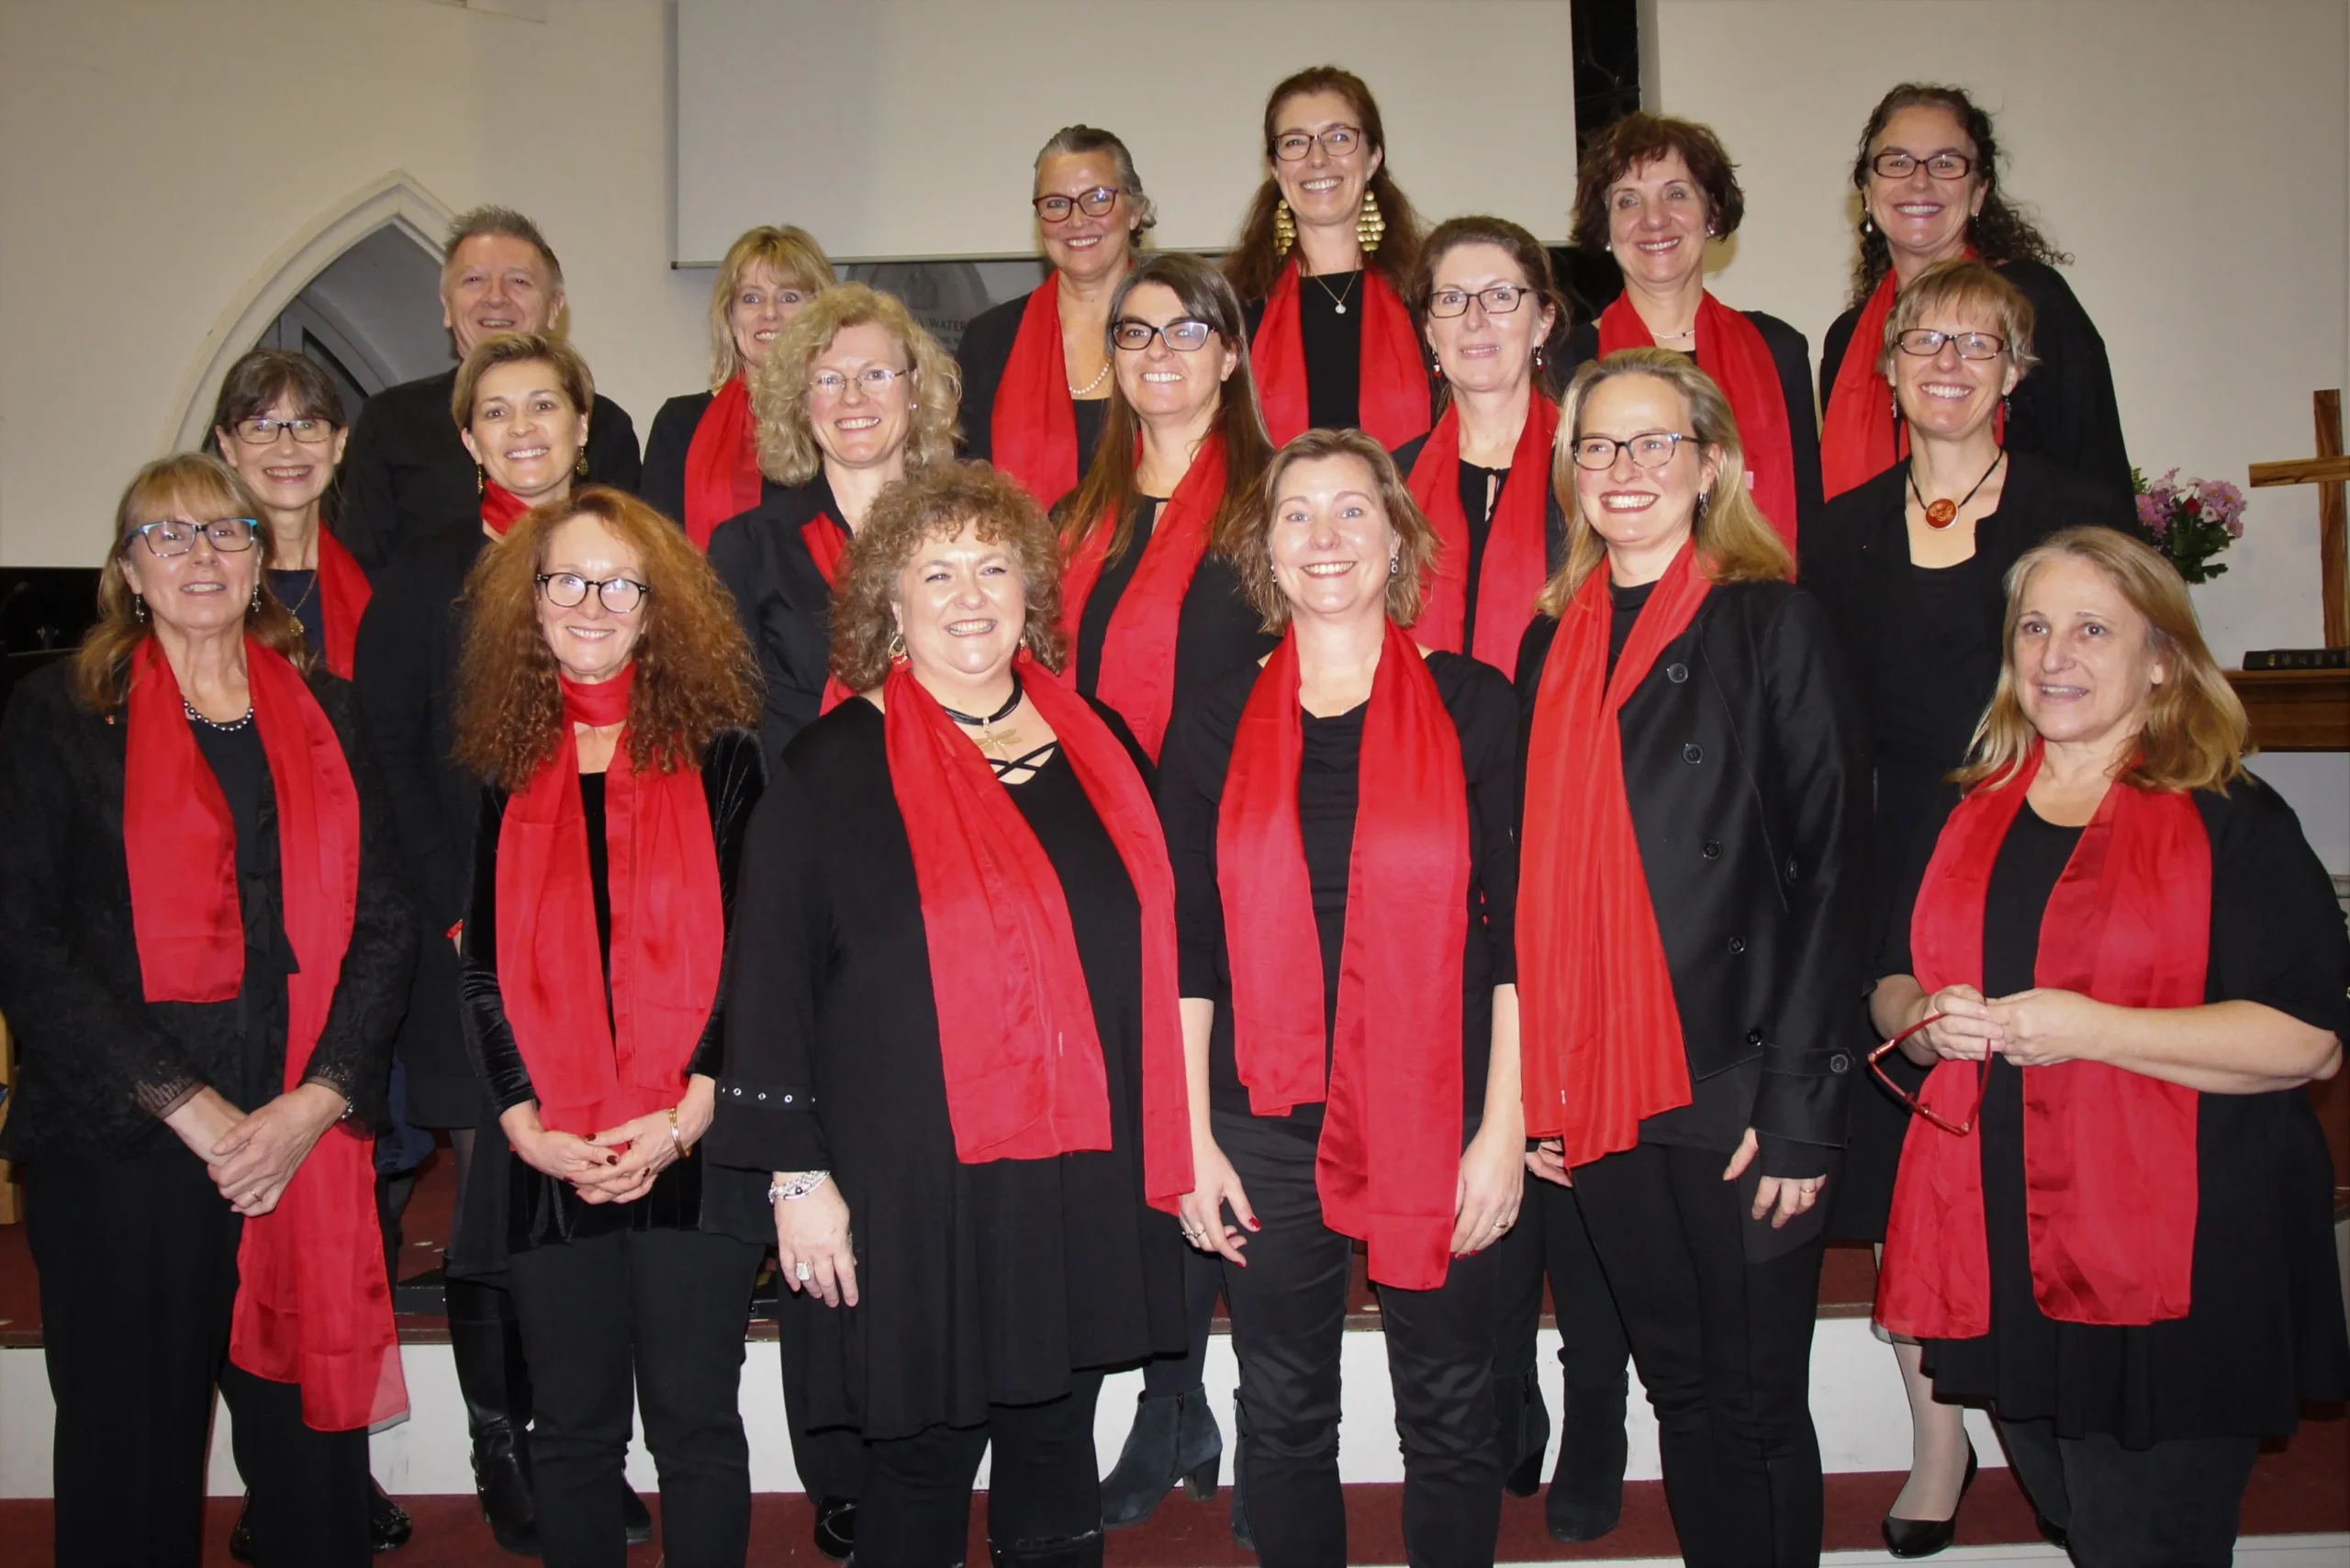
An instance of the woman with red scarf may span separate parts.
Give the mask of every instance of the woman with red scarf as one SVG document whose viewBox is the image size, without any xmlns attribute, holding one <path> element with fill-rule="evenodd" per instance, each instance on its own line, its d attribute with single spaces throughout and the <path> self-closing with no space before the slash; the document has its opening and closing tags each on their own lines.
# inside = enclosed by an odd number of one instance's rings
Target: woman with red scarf
<svg viewBox="0 0 2350 1568">
<path fill-rule="evenodd" d="M 1882 473 L 1907 453 L 1907 431 L 1875 353 L 1897 293 L 1935 263 L 1972 255 L 1998 268 L 2032 305 L 2040 366 L 2002 409 L 2002 441 L 2012 451 L 2042 457 L 2127 497 L 2132 481 L 2106 348 L 2093 322 L 2055 267 L 2068 261 L 2004 196 L 1999 180 L 1999 154 L 1990 117 L 1959 88 L 1910 83 L 1896 86 L 1875 106 L 1863 130 L 1850 178 L 1860 194 L 1859 251 L 1850 306 L 1826 331 L 1820 362 L 1821 465 L 1825 495 L 1831 498 Z"/>
<path fill-rule="evenodd" d="M 1195 1183 L 1181 1210 L 1192 1246 L 1221 1257 L 1240 1367 L 1241 1466 L 1256 1552 L 1270 1568 L 1346 1562 L 1347 1526 L 1337 1463 L 1341 1350 L 1353 1240 L 1365 1240 L 1381 1305 L 1405 1469 L 1403 1530 L 1411 1561 L 1465 1565 L 1494 1560 L 1501 1480 L 1491 1378 L 1497 1263 L 1490 1250 L 1516 1220 L 1525 1172 L 1512 952 L 1515 707 L 1505 679 L 1472 657 L 1421 648 L 1404 628 L 1416 617 L 1438 543 L 1384 451 L 1364 431 L 1314 431 L 1289 444 L 1270 466 L 1240 562 L 1243 583 L 1282 642 L 1263 664 L 1207 686 L 1179 714 L 1162 767 L 1160 801 L 1178 883 Z"/>
<path fill-rule="evenodd" d="M 1578 172 L 1573 240 L 1586 251 L 1606 249 L 1618 264 L 1625 288 L 1595 322 L 1579 325 L 1568 339 L 1569 369 L 1627 348 L 1655 346 L 1686 354 L 1719 386 L 1730 403 L 1747 457 L 1749 493 L 1792 553 L 1800 529 L 1821 506 L 1820 446 L 1813 410 L 1808 343 L 1794 326 L 1760 311 L 1737 311 L 1720 303 L 1706 286 L 1705 266 L 1710 243 L 1734 235 L 1743 218 L 1743 196 L 1729 155 L 1710 128 L 1686 120 L 1636 112 L 1606 128 L 1583 152 Z"/>
<path fill-rule="evenodd" d="M 2331 1229 L 2330 1157 L 2302 1084 L 2337 1072 L 2350 1025 L 2350 946 L 2328 880 L 2286 803 L 2244 768 L 2245 714 L 2206 648 L 2183 585 L 2161 555 L 2115 530 L 2066 530 L 2023 555 L 2009 575 L 2004 667 L 1960 779 L 1965 786 L 1888 947 L 1870 1007 L 1877 1029 L 1931 1073 L 1916 1103 L 1893 1199 L 1875 1314 L 1886 1329 L 1919 1337 L 1939 1397 L 1993 1408 L 2015 1471 L 2050 1532 L 2084 1568 L 2156 1562 L 2197 1568 L 2231 1562 L 2241 1500 L 2261 1440 L 2291 1433 L 2303 1402 L 2339 1402 L 2350 1387 L 2350 1358 Z"/>
<path fill-rule="evenodd" d="M 1428 372 L 1404 299 L 1418 259 L 1419 218 L 1388 171 L 1381 113 L 1366 84 L 1334 65 L 1299 71 L 1275 86 L 1267 101 L 1262 133 L 1270 174 L 1254 197 L 1225 271 L 1247 308 L 1255 375 L 1270 436 L 1278 446 L 1309 429 L 1362 429 L 1389 450 L 1427 431 L 1433 421 Z"/>
<path fill-rule="evenodd" d="M 1113 299 L 1157 215 L 1124 142 L 1110 131 L 1079 124 L 1058 130 L 1035 157 L 1033 206 L 1050 275 L 1039 288 L 979 314 L 967 326 L 956 350 L 968 417 L 962 439 L 966 456 L 992 462 L 1049 508 L 1079 485 L 1097 454 L 1112 407 L 1113 358 L 1107 336 Z"/>
<path fill-rule="evenodd" d="M 1120 727 L 1060 682 L 1059 552 L 1052 528 L 1025 489 L 984 464 L 931 466 L 883 492 L 849 548 L 834 622 L 834 671 L 857 695 L 807 727 L 789 745 L 747 839 L 713 1159 L 772 1175 L 773 1231 L 785 1282 L 784 1368 L 805 1378 L 810 1426 L 861 1433 L 867 1456 L 856 1526 L 857 1561 L 926 1568 L 964 1562 L 974 1473 L 992 1445 L 988 1533 L 994 1561 L 1010 1568 L 1077 1568 L 1103 1562 L 1093 1414 L 1102 1370 L 1182 1350 L 1181 1241 L 1169 1212 L 1192 1183 L 1180 1019 L 1172 881 L 1149 792 Z"/>
<path fill-rule="evenodd" d="M 124 493 L 99 590 L 99 620 L 73 661 L 33 673 L 17 687 L 0 729 L 0 804 L 11 827 L 0 850 L 0 999 L 21 1057 L 2 1148 L 25 1174 L 54 1417 L 54 1548 L 59 1564 L 196 1562 L 216 1384 L 233 1414 L 236 1458 L 254 1498 L 253 1560 L 266 1568 L 361 1568 L 370 1558 L 367 1429 L 407 1408 L 374 1193 L 372 1139 L 384 1122 L 390 1047 L 417 943 L 386 803 L 349 687 L 316 666 L 297 626 L 262 577 L 272 543 L 264 513 L 226 465 L 185 454 L 144 467 Z"/>
<path fill-rule="evenodd" d="M 678 1564 L 742 1564 L 750 1531 L 748 1450 L 737 1403 L 744 1316 L 767 1232 L 759 1181 L 699 1158 L 724 1055 L 721 991 L 743 834 L 763 786 L 750 654 L 709 566 L 657 511 L 621 491 L 596 486 L 524 514 L 472 575 L 454 756 L 481 779 L 468 907 L 459 939 L 468 1043 L 504 1137 L 478 1140 L 458 1245 L 477 1269 L 506 1265 L 535 1390 L 531 1445 L 540 1553 L 553 1568 L 618 1562 L 625 1551 L 622 1466 L 637 1406 L 660 1477 L 665 1553 Z"/>
<path fill-rule="evenodd" d="M 1807 1378 L 1822 1247 L 1819 1193 L 1841 1153 L 1846 1093 L 1866 1037 L 1855 1004 L 1865 970 L 1867 764 L 1863 731 L 1825 616 L 1788 582 L 1790 555 L 1748 490 L 1738 429 L 1722 391 L 1686 356 L 1653 347 L 1621 351 L 1580 370 L 1564 400 L 1558 486 L 1575 494 L 1568 556 L 1521 648 L 1518 686 L 1525 719 L 1518 976 L 1524 1005 L 1526 1118 L 1539 1175 L 1572 1186 L 1656 1415 L 1668 1497 L 1684 1557 L 1697 1568 L 1818 1562 L 1824 1498 Z"/>
</svg>

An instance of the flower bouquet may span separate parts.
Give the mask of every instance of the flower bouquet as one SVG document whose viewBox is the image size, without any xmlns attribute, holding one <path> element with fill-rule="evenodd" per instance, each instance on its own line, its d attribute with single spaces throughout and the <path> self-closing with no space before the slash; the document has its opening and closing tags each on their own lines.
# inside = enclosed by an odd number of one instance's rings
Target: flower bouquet
<svg viewBox="0 0 2350 1568">
<path fill-rule="evenodd" d="M 2152 482 L 2139 469 L 2132 469 L 2138 522 L 2148 543 L 2168 558 L 2188 584 L 2202 583 L 2229 570 L 2214 559 L 2243 534 L 2242 516 L 2246 503 L 2243 492 L 2228 482 L 2179 478 L 2176 467 Z"/>
</svg>

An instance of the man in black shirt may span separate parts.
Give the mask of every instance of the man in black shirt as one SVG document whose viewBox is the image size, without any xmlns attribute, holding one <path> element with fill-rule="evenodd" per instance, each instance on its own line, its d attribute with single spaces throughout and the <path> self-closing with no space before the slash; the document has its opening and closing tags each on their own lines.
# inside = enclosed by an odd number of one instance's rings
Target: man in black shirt
<svg viewBox="0 0 2350 1568">
<path fill-rule="evenodd" d="M 386 565 L 420 534 L 474 515 L 479 492 L 472 461 L 461 443 L 449 409 L 456 375 L 453 369 L 389 388 L 369 398 L 354 425 L 342 471 L 343 502 L 336 531 L 339 538 L 371 574 Z M 560 263 L 532 220 L 511 209 L 483 206 L 456 218 L 444 249 L 441 290 L 444 319 L 459 359 L 490 335 L 552 330 L 566 301 Z M 626 412 L 599 393 L 594 399 L 586 454 L 588 480 L 635 491 L 642 461 L 632 423 Z"/>
</svg>

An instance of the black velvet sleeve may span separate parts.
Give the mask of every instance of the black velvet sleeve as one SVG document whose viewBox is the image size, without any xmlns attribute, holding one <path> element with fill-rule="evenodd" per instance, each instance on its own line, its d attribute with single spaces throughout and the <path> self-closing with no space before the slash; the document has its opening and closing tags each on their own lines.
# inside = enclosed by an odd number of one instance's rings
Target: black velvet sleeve
<svg viewBox="0 0 2350 1568">
<path fill-rule="evenodd" d="M 673 521 L 683 522 L 686 460 L 702 414 L 710 405 L 709 394 L 691 394 L 668 399 L 657 412 L 646 440 L 639 494 L 643 499 Z"/>
<path fill-rule="evenodd" d="M 506 793 L 487 784 L 482 789 L 473 842 L 473 873 L 470 895 L 459 943 L 460 1002 L 468 1051 L 496 1108 L 499 1113 L 536 1098 L 504 1008 L 498 969 L 497 861 Z"/>
<path fill-rule="evenodd" d="M 720 734 L 706 752 L 702 767 L 721 883 L 726 946 L 716 1002 L 688 1069 L 688 1074 L 719 1078 L 724 1058 L 726 1005 L 734 961 L 737 897 L 743 847 L 751 817 L 766 786 L 767 769 L 755 731 L 735 730 Z"/>
<path fill-rule="evenodd" d="M 1789 427 L 1796 495 L 1798 539 L 1824 504 L 1821 471 L 1818 414 L 1814 404 L 1808 343 L 1803 334 L 1789 324 L 1762 312 L 1746 312 L 1765 340 L 1778 374 Z"/>
<path fill-rule="evenodd" d="M 634 495 L 642 484 L 643 462 L 633 424 L 626 411 L 608 398 L 599 393 L 594 399 L 594 408 L 585 454 L 591 482 L 615 487 Z"/>
</svg>

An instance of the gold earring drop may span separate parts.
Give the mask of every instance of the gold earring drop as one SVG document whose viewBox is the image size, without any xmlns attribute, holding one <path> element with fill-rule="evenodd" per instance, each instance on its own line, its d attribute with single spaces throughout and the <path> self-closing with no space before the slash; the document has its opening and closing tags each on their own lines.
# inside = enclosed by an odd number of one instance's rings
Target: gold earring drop
<svg viewBox="0 0 2350 1568">
<path fill-rule="evenodd" d="M 888 657 L 893 662 L 902 662 L 909 656 L 901 630 L 893 633 L 886 650 Z"/>
<path fill-rule="evenodd" d="M 1366 255 L 1375 252 L 1386 230 L 1386 222 L 1379 207 L 1374 193 L 1367 187 L 1358 221 L 1358 239 L 1361 249 Z"/>
<path fill-rule="evenodd" d="M 149 620 L 149 612 L 142 596 L 133 594 L 133 612 L 135 622 L 143 624 Z"/>
<path fill-rule="evenodd" d="M 486 493 L 486 471 L 482 465 L 476 463 L 476 494 L 478 498 Z"/>
<path fill-rule="evenodd" d="M 575 474 L 583 478 L 588 476 L 589 470 L 584 442 L 575 464 Z"/>
<path fill-rule="evenodd" d="M 1274 243 L 1277 257 L 1286 257 L 1296 243 L 1296 231 L 1292 214 L 1288 203 L 1283 198 L 1277 201 L 1273 218 Z"/>
</svg>

